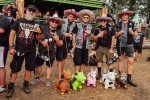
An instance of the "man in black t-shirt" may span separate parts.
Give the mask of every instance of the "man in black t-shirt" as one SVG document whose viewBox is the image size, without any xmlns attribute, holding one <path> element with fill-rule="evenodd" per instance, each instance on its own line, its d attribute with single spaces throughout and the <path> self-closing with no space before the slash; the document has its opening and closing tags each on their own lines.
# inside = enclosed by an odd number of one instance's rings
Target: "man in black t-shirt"
<svg viewBox="0 0 150 100">
<path fill-rule="evenodd" d="M 142 51 L 142 49 L 145 45 L 146 36 L 145 33 L 144 34 L 141 30 L 141 26 L 137 26 L 137 29 L 138 35 L 139 36 L 135 37 L 134 44 L 134 60 L 138 62 L 139 59 L 141 55 Z"/>
<path fill-rule="evenodd" d="M 56 48 L 57 48 L 63 45 L 63 36 L 61 32 L 58 28 L 58 24 L 59 26 L 62 25 L 64 23 L 63 19 L 59 18 L 55 16 L 56 17 L 48 17 L 47 19 L 49 22 L 49 24 L 44 25 L 40 27 L 42 33 L 44 37 L 45 38 L 41 41 L 40 41 L 38 53 L 37 58 L 37 66 L 35 72 L 35 77 L 32 81 L 31 84 L 35 84 L 40 81 L 40 76 L 42 69 L 42 65 L 43 65 L 45 61 L 47 66 L 46 71 L 46 83 L 45 81 L 46 86 L 50 86 L 51 84 L 50 78 L 52 70 L 53 63 L 55 59 L 56 52 Z"/>
<path fill-rule="evenodd" d="M 13 59 L 10 64 L 11 72 L 10 83 L 8 86 L 8 91 L 6 95 L 7 98 L 12 97 L 12 96 L 14 92 L 14 84 L 19 72 L 21 71 L 21 68 L 24 60 L 25 58 L 25 72 L 23 85 L 23 89 L 25 93 L 29 93 L 31 92 L 29 86 L 29 80 L 31 75 L 31 71 L 34 71 L 35 67 L 36 55 L 36 47 L 35 43 L 36 41 L 36 37 L 40 38 L 39 35 L 40 37 L 39 33 L 41 33 L 39 29 L 39 27 L 37 27 L 33 19 L 35 17 L 36 7 L 33 5 L 28 5 L 28 6 L 25 10 L 25 18 L 20 18 L 16 20 L 12 26 L 9 38 L 9 52 L 12 56 L 13 54 Z M 14 42 L 15 39 L 15 44 Z M 15 38 L 16 36 L 16 40 Z"/>
<path fill-rule="evenodd" d="M 114 46 L 115 36 L 115 32 L 112 26 L 111 27 L 108 23 L 112 21 L 112 19 L 103 14 L 103 16 L 97 17 L 96 18 L 97 21 L 100 22 L 100 26 L 98 26 L 95 30 L 95 34 L 91 36 L 96 42 L 97 40 L 96 45 L 97 46 L 96 53 L 96 57 L 97 67 L 98 73 L 96 78 L 97 80 L 101 78 L 101 70 L 103 59 L 104 54 L 106 57 L 107 62 L 112 59 L 114 51 Z M 112 72 L 113 70 L 113 62 L 107 66 L 109 66 L 109 71 Z"/>
<path fill-rule="evenodd" d="M 0 15 L 0 92 L 2 92 L 6 90 L 7 88 L 6 84 L 5 86 L 6 72 L 5 67 L 8 51 L 9 43 L 8 42 L 10 31 L 10 24 L 9 20 L 6 16 Z"/>
<path fill-rule="evenodd" d="M 130 17 L 133 13 L 134 12 L 127 10 L 129 9 L 125 9 L 117 15 L 121 18 L 122 18 L 122 21 L 117 24 L 116 27 L 117 30 L 115 31 L 117 31 L 116 36 L 117 40 L 116 44 L 118 56 L 119 56 L 118 63 L 118 70 L 121 75 L 122 67 L 123 57 L 125 53 L 125 56 L 127 56 L 127 83 L 132 86 L 137 87 L 137 85 L 136 84 L 132 82 L 131 78 L 132 72 L 133 62 L 134 46 L 134 36 L 137 36 L 137 34 L 134 23 L 131 21 L 129 21 L 129 15 Z"/>
</svg>

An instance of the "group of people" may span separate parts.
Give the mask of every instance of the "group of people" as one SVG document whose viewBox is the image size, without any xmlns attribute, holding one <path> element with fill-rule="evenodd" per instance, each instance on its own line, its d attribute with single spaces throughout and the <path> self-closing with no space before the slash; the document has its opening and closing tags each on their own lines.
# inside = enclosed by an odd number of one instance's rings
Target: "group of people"
<svg viewBox="0 0 150 100">
<path fill-rule="evenodd" d="M 120 22 L 113 26 L 109 24 L 112 20 L 110 17 L 107 17 L 107 13 L 102 13 L 102 15 L 95 18 L 95 14 L 90 10 L 86 9 L 80 10 L 82 11 L 77 12 L 73 9 L 69 9 L 64 11 L 64 18 L 61 18 L 56 14 L 51 17 L 46 17 L 47 23 L 41 25 L 37 25 L 34 20 L 35 14 L 37 8 L 33 5 L 28 5 L 25 10 L 25 14 L 24 18 L 18 18 L 13 24 L 10 29 L 10 23 L 4 15 L 0 15 L 0 92 L 4 91 L 7 87 L 5 83 L 6 75 L 5 65 L 8 51 L 13 57 L 13 58 L 10 64 L 11 73 L 6 96 L 8 98 L 13 96 L 14 90 L 14 85 L 17 78 L 18 74 L 21 70 L 24 59 L 25 59 L 25 70 L 23 86 L 23 90 L 27 94 L 31 92 L 29 85 L 29 81 L 31 76 L 31 72 L 34 71 L 34 78 L 31 82 L 31 84 L 37 84 L 40 80 L 40 75 L 42 70 L 42 66 L 46 61 L 46 80 L 45 82 L 46 86 L 50 86 L 52 84 L 51 77 L 53 63 L 56 57 L 58 72 L 58 78 L 63 78 L 63 71 L 65 67 L 65 60 L 70 50 L 74 49 L 74 55 L 73 59 L 75 67 L 75 72 L 80 71 L 84 71 L 85 64 L 88 62 L 88 54 L 90 46 L 90 39 L 94 40 L 96 44 L 95 51 L 96 49 L 96 59 L 98 72 L 97 76 L 97 80 L 101 78 L 101 69 L 103 62 L 103 56 L 106 55 L 106 62 L 113 58 L 115 39 L 116 41 L 116 47 L 118 55 L 118 71 L 120 75 L 122 71 L 122 63 L 125 55 L 127 60 L 127 83 L 134 87 L 138 86 L 133 82 L 131 77 L 132 75 L 134 56 L 133 58 L 134 52 L 134 43 L 135 45 L 134 38 L 138 37 L 141 30 L 136 28 L 133 22 L 128 19 L 134 13 L 126 8 L 117 15 L 121 18 L 121 22 Z M 95 28 L 90 24 L 95 20 L 100 24 Z M 110 63 L 108 65 L 110 73 L 114 68 L 114 63 Z M 36 53 L 36 41 L 40 42 L 39 43 L 37 56 Z M 78 18 L 80 22 L 74 22 Z M 136 44 L 138 41 L 136 38 Z M 144 45 L 143 43 L 139 45 Z"/>
</svg>

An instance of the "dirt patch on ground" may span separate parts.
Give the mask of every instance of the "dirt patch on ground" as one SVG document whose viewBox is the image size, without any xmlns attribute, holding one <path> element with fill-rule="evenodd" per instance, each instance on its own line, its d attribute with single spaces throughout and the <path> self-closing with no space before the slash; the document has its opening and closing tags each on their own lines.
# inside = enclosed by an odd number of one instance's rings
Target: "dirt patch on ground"
<svg viewBox="0 0 150 100">
<path fill-rule="evenodd" d="M 126 90 L 122 88 L 116 88 L 115 90 L 111 89 L 105 90 L 103 85 L 98 81 L 97 82 L 97 87 L 95 88 L 83 86 L 83 89 L 80 91 L 70 91 L 70 93 L 63 96 L 60 94 L 60 90 L 55 89 L 54 86 L 53 86 L 55 82 L 57 74 L 56 60 L 53 67 L 53 74 L 55 75 L 52 75 L 53 84 L 50 88 L 47 88 L 44 83 L 45 81 L 45 68 L 43 65 L 43 71 L 41 77 L 41 81 L 36 85 L 31 85 L 32 93 L 28 94 L 28 95 L 23 92 L 22 87 L 24 71 L 24 64 L 22 70 L 21 72 L 20 72 L 15 85 L 15 92 L 12 98 L 8 99 L 11 100 L 49 100 L 47 99 L 52 100 L 150 100 L 150 62 L 146 62 L 146 56 L 147 58 L 150 54 L 149 50 L 145 50 L 144 49 L 142 58 L 140 62 L 134 64 L 133 80 L 138 84 L 138 87 L 136 88 L 129 86 L 128 87 Z M 7 72 L 7 84 L 9 81 L 9 76 L 10 70 L 9 65 L 12 58 L 9 54 L 6 66 Z M 5 97 L 6 92 L 0 94 L 0 100 L 7 100 Z M 73 71 L 74 71 L 74 67 L 69 67 L 69 60 L 67 59 L 66 69 L 69 68 Z M 85 68 L 85 74 L 87 74 L 92 66 L 90 66 Z M 106 64 L 104 64 L 103 68 L 107 68 Z M 126 67 L 124 64 L 124 71 L 126 71 Z M 33 78 L 33 74 L 32 76 L 31 80 Z M 117 66 L 117 64 L 114 65 Z"/>
</svg>

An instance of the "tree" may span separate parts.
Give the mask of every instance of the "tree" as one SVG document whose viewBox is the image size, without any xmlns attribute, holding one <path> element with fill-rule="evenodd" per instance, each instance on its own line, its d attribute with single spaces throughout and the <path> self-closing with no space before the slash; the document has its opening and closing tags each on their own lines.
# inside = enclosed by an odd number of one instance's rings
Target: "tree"
<svg viewBox="0 0 150 100">
<path fill-rule="evenodd" d="M 124 8 L 126 7 L 130 10 L 134 11 L 135 13 L 139 13 L 139 15 L 143 17 L 143 16 L 147 18 L 147 22 L 148 21 L 150 20 L 150 0 L 112 0 L 112 5 L 115 4 L 116 7 L 112 6 L 113 12 L 114 10 L 116 11 L 112 13 L 115 14 L 119 12 Z"/>
</svg>

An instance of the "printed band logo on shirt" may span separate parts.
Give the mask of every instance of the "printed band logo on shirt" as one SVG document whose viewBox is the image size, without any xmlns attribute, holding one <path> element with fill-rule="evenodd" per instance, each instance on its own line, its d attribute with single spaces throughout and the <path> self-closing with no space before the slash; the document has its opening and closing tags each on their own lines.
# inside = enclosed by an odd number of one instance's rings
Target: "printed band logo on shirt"
<svg viewBox="0 0 150 100">
<path fill-rule="evenodd" d="M 34 33 L 33 35 L 35 25 L 28 24 L 24 23 L 19 23 L 20 28 L 20 32 L 19 36 L 21 39 L 20 43 L 22 44 L 32 44 L 32 40 L 36 38 L 34 38 Z M 25 40 L 24 41 L 24 39 L 25 39 Z M 28 41 L 27 42 L 27 40 L 28 40 Z M 24 43 L 24 42 L 25 42 L 26 43 Z"/>
</svg>

